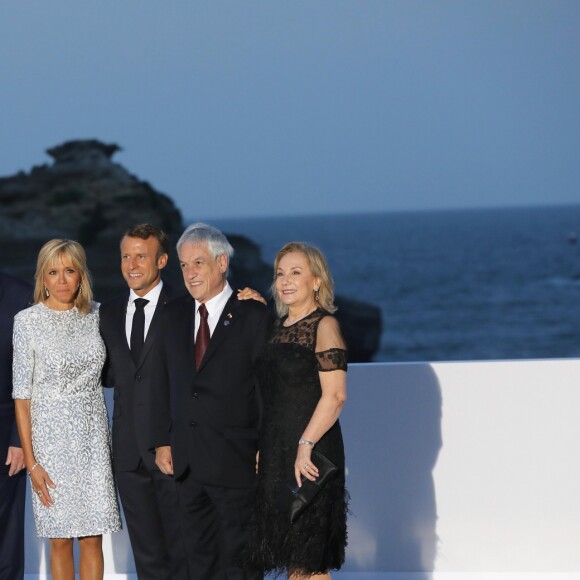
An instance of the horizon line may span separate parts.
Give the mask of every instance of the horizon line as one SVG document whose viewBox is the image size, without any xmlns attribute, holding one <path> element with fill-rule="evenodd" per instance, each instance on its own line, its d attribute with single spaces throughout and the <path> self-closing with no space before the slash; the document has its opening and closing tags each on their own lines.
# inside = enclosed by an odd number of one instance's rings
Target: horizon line
<svg viewBox="0 0 580 580">
<path fill-rule="evenodd" d="M 372 216 L 379 214 L 413 214 L 436 213 L 471 212 L 507 210 L 505 211 L 526 209 L 535 210 L 541 209 L 570 208 L 580 208 L 580 202 L 560 202 L 550 203 L 540 202 L 536 204 L 532 203 L 503 205 L 475 206 L 463 206 L 431 208 L 410 208 L 356 211 L 343 211 L 304 213 L 265 214 L 263 215 L 231 215 L 227 216 L 221 215 L 205 216 L 192 219 L 184 217 L 184 223 L 193 223 L 197 221 L 253 219 L 251 220 L 272 219 L 297 218 L 341 217 L 350 216 L 355 216 L 359 217 Z"/>
</svg>

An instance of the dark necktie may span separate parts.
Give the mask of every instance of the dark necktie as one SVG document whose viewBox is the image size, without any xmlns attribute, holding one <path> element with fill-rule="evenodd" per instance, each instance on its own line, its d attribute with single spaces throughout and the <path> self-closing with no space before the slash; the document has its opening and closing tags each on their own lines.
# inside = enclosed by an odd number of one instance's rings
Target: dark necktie
<svg viewBox="0 0 580 580">
<path fill-rule="evenodd" d="M 130 347 L 133 360 L 137 365 L 143 348 L 145 331 L 145 321 L 144 308 L 149 302 L 149 300 L 139 298 L 134 300 L 135 310 L 133 317 L 130 339 Z"/>
<path fill-rule="evenodd" d="M 200 316 L 200 323 L 195 342 L 195 356 L 196 368 L 198 369 L 204 356 L 210 341 L 210 334 L 208 322 L 208 312 L 204 303 L 199 306 L 198 312 Z"/>
</svg>

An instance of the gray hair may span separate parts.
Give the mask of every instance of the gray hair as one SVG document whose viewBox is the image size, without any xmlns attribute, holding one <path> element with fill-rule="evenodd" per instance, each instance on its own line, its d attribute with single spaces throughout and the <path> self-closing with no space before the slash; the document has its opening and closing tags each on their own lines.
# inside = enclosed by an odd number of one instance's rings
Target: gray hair
<svg viewBox="0 0 580 580">
<path fill-rule="evenodd" d="M 227 255 L 228 261 L 234 256 L 234 250 L 224 234 L 216 228 L 203 223 L 196 223 L 187 227 L 179 239 L 176 245 L 178 253 L 181 247 L 184 243 L 190 243 L 195 245 L 202 244 L 206 244 L 211 254 L 216 258 L 221 255 Z"/>
</svg>

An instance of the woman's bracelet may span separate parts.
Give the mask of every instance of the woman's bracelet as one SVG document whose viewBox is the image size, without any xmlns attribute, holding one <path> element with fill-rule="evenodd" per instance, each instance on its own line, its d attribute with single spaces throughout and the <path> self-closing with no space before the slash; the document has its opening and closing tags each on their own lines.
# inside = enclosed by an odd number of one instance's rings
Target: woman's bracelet
<svg viewBox="0 0 580 580">
<path fill-rule="evenodd" d="M 38 467 L 39 464 L 38 463 L 34 463 L 34 464 L 28 472 L 29 477 L 36 467 Z"/>
<path fill-rule="evenodd" d="M 308 445 L 314 447 L 315 443 L 309 440 L 305 439 L 301 439 L 298 441 L 298 445 Z"/>
</svg>

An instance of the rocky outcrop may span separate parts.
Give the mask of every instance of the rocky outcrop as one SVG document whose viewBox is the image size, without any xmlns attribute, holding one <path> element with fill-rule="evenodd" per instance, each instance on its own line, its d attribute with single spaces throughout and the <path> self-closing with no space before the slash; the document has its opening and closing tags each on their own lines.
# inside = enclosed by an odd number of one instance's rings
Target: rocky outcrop
<svg viewBox="0 0 580 580">
<path fill-rule="evenodd" d="M 114 144 L 105 144 L 95 140 L 75 140 L 47 150 L 48 154 L 55 160 L 53 164 L 34 167 L 29 174 L 22 172 L 14 176 L 0 179 L 0 201 L 2 208 L 0 216 L 0 237 L 15 240 L 44 240 L 56 237 L 73 237 L 88 246 L 107 238 L 117 238 L 131 224 L 143 222 L 156 223 L 171 235 L 178 233 L 182 225 L 181 215 L 170 198 L 154 190 L 147 182 L 139 180 L 120 165 L 112 161 L 112 155 L 121 148 Z"/>
<path fill-rule="evenodd" d="M 125 287 L 118 264 L 120 237 L 127 228 L 136 223 L 152 223 L 164 229 L 172 241 L 176 241 L 184 227 L 180 212 L 169 197 L 154 190 L 148 183 L 137 178 L 111 159 L 120 148 L 117 144 L 106 144 L 96 140 L 73 140 L 47 150 L 54 161 L 0 180 L 0 268 L 24 279 L 32 280 L 38 250 L 46 240 L 56 237 L 77 239 L 84 244 L 95 283 L 95 296 L 102 301 L 122 291 Z M 338 313 L 353 362 L 369 361 L 378 349 L 381 332 L 381 317 L 378 307 L 337 296 Z M 259 247 L 249 239 L 231 232 L 226 233 L 236 252 L 230 270 L 230 281 L 234 289 L 249 285 L 268 297 L 272 278 L 272 267 L 262 261 Z M 181 277 L 176 258 L 171 257 L 165 276 L 181 286 Z"/>
</svg>

